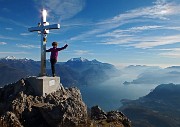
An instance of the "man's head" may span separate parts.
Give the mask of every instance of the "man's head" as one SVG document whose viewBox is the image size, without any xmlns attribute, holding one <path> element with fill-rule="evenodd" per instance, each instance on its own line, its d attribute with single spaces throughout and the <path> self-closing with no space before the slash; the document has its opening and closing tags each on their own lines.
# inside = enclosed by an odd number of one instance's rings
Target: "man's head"
<svg viewBox="0 0 180 127">
<path fill-rule="evenodd" d="M 57 47 L 58 45 L 58 43 L 57 42 L 53 42 L 52 45 L 53 47 Z"/>
</svg>

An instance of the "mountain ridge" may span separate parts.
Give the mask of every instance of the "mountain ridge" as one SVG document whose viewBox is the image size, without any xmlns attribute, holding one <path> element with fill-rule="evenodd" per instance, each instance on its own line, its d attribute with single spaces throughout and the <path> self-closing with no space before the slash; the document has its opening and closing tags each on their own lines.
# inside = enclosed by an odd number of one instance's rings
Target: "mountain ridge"
<svg viewBox="0 0 180 127">
<path fill-rule="evenodd" d="M 112 65 L 107 63 L 103 63 L 96 60 L 92 60 L 92 61 L 79 57 L 81 58 L 73 58 L 69 60 L 66 62 L 58 62 L 56 65 L 56 72 L 57 76 L 60 76 L 61 78 L 62 83 L 68 85 L 66 86 L 75 85 L 92 85 L 97 83 L 98 84 L 108 79 L 113 76 L 118 75 L 119 71 L 116 67 Z M 40 61 L 36 61 L 29 59 L 26 58 L 20 59 L 15 58 L 11 59 L 11 57 L 1 58 L 0 61 L 0 77 L 1 75 L 0 82 L 0 86 L 4 86 L 4 85 L 9 83 L 14 82 L 21 78 L 25 78 L 29 76 L 38 76 L 40 71 Z M 47 75 L 51 75 L 51 67 L 50 62 L 51 61 L 47 60 Z M 5 65 L 7 68 L 5 71 L 3 68 Z M 8 81 L 6 77 L 10 77 Z M 13 73 L 12 69 L 16 70 Z M 92 78 L 94 77 L 100 77 L 98 78 Z M 7 73 L 10 72 L 12 73 Z"/>
<path fill-rule="evenodd" d="M 172 83 L 168 84 L 164 84 L 158 85 L 155 89 L 145 96 L 140 98 L 136 100 L 123 100 L 123 106 L 119 109 L 122 110 L 132 121 L 132 126 L 137 127 L 147 127 L 151 126 L 156 127 L 176 127 L 180 126 L 180 101 L 180 85 L 176 85 Z"/>
</svg>

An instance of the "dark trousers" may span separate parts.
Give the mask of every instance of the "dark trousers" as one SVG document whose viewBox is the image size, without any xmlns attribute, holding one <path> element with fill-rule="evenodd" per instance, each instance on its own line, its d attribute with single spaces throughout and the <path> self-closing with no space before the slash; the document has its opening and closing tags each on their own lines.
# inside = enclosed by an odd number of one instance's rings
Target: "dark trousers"
<svg viewBox="0 0 180 127">
<path fill-rule="evenodd" d="M 55 76 L 55 65 L 57 61 L 56 59 L 50 59 L 51 65 L 52 75 Z"/>
</svg>

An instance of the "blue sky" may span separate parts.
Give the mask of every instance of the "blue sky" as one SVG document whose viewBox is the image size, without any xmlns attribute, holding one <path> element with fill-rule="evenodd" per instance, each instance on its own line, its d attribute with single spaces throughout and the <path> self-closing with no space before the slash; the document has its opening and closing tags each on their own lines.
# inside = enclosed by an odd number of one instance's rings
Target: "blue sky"
<svg viewBox="0 0 180 127">
<path fill-rule="evenodd" d="M 52 41 L 58 41 L 60 47 L 66 43 L 70 44 L 67 50 L 63 51 L 59 54 L 59 61 L 65 61 L 73 57 L 83 57 L 89 59 L 96 59 L 105 62 L 111 63 L 118 66 L 125 65 L 136 64 L 165 66 L 180 65 L 180 0 L 15 0 L 17 1 L 9 0 L 0 0 L 0 57 L 10 56 L 14 56 L 18 58 L 28 58 L 36 60 L 40 60 L 40 36 L 36 33 L 31 33 L 26 30 L 30 27 L 35 26 L 40 22 L 40 12 L 42 8 L 47 9 L 48 13 L 47 21 L 51 24 L 56 23 L 60 23 L 62 27 L 58 30 L 51 30 L 48 36 L 47 48 L 51 47 Z M 49 58 L 49 53 L 46 57 Z"/>
</svg>

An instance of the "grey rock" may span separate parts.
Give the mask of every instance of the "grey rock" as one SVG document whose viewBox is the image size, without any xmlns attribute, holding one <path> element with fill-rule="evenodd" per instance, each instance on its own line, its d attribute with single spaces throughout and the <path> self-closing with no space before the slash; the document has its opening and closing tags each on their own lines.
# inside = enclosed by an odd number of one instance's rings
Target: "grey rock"
<svg viewBox="0 0 180 127">
<path fill-rule="evenodd" d="M 107 115 L 105 111 L 103 111 L 99 106 L 95 106 L 91 108 L 91 119 L 98 120 L 107 119 L 107 116 L 105 115 Z"/>
<path fill-rule="evenodd" d="M 121 124 L 125 127 L 131 127 L 131 122 L 122 112 L 116 111 L 111 111 L 106 113 L 106 112 L 102 110 L 99 106 L 95 106 L 91 108 L 91 119 L 92 119 L 96 121 L 106 121 L 108 126 L 108 123 L 117 123 Z M 113 126 L 115 125 L 109 124 L 109 126 Z M 98 122 L 101 123 L 103 122 Z"/>
<path fill-rule="evenodd" d="M 10 112 L 6 112 L 5 114 L 0 117 L 0 126 L 3 127 L 23 127 L 20 122 L 19 120 L 14 113 Z"/>
<path fill-rule="evenodd" d="M 21 79 L 21 80 L 13 84 L 8 85 L 3 88 L 0 89 L 0 116 L 1 118 L 0 122 L 0 126 L 3 125 L 3 127 L 58 127 L 74 127 L 79 125 L 80 124 L 85 124 L 87 121 L 87 108 L 82 99 L 80 91 L 76 88 L 75 87 L 66 89 L 60 84 L 60 89 L 57 91 L 53 93 L 47 95 L 43 97 L 44 96 L 35 96 L 33 88 L 28 83 L 25 79 Z"/>
<path fill-rule="evenodd" d="M 105 121 L 110 122 L 114 122 L 119 121 L 117 122 L 122 122 L 125 127 L 131 127 L 131 122 L 122 112 L 116 111 L 111 111 L 107 113 L 107 120 Z"/>
</svg>

